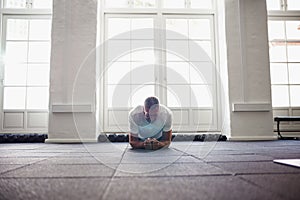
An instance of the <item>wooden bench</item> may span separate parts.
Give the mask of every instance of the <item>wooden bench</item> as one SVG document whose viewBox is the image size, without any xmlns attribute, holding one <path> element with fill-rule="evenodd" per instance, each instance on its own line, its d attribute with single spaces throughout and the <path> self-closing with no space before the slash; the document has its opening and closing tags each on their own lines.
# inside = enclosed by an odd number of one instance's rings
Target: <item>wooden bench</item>
<svg viewBox="0 0 300 200">
<path fill-rule="evenodd" d="M 274 121 L 277 122 L 277 132 L 279 137 L 282 138 L 283 138 L 280 132 L 280 122 L 283 121 L 300 121 L 300 116 L 278 116 L 274 118 Z M 293 129 L 291 132 L 294 131 Z"/>
</svg>

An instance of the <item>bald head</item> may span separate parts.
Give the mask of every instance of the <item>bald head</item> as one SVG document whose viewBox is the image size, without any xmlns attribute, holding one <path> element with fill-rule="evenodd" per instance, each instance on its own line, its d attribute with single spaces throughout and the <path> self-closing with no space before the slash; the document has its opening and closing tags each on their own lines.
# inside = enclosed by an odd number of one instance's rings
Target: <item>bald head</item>
<svg viewBox="0 0 300 200">
<path fill-rule="evenodd" d="M 147 120 L 147 121 L 151 122 L 149 121 L 154 121 L 156 119 L 159 109 L 159 101 L 157 97 L 152 97 L 154 96 L 150 97 L 149 97 L 145 100 L 144 105 L 144 110 L 145 116 Z"/>
<path fill-rule="evenodd" d="M 159 105 L 159 101 L 157 97 L 151 96 L 153 97 L 149 97 L 145 100 L 144 105 L 145 109 L 149 110 L 152 106 L 156 105 L 155 107 Z"/>
</svg>

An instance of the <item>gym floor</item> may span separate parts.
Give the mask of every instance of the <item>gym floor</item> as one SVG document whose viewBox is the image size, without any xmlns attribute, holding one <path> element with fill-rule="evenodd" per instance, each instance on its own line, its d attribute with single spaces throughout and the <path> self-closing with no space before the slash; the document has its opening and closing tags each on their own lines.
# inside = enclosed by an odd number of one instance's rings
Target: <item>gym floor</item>
<svg viewBox="0 0 300 200">
<path fill-rule="evenodd" d="M 298 200 L 300 196 L 300 168 L 292 167 L 273 163 L 273 159 L 285 159 L 300 158 L 300 140 L 281 140 L 280 141 L 252 142 L 173 142 L 170 148 L 156 151 L 132 150 L 127 143 L 68 144 L 0 144 L 0 199 L 21 199 L 25 200 L 42 199 L 110 199 L 231 199 L 245 200 L 250 199 L 293 199 Z"/>
</svg>

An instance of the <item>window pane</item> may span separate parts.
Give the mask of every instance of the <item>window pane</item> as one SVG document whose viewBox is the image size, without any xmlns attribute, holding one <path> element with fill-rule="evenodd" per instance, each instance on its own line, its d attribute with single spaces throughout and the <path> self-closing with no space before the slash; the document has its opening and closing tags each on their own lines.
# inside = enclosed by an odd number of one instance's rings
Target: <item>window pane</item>
<svg viewBox="0 0 300 200">
<path fill-rule="evenodd" d="M 291 106 L 300 106 L 300 86 L 290 86 L 291 98 Z"/>
<path fill-rule="evenodd" d="M 132 61 L 140 61 L 148 63 L 154 63 L 155 61 L 154 54 L 154 50 L 150 50 L 153 49 L 154 49 L 154 41 L 150 40 L 135 40 L 137 41 L 132 41 L 132 53 L 131 57 Z"/>
<path fill-rule="evenodd" d="M 168 85 L 167 90 L 167 106 L 174 107 L 189 107 L 190 105 L 190 86 L 186 85 Z"/>
<path fill-rule="evenodd" d="M 105 6 L 108 8 L 124 8 L 129 7 L 129 0 L 105 0 Z"/>
<path fill-rule="evenodd" d="M 188 40 L 168 40 L 167 43 L 167 51 L 171 52 L 169 53 L 171 54 L 167 54 L 167 60 L 170 61 L 179 61 L 183 59 L 184 60 L 189 60 L 189 55 Z"/>
<path fill-rule="evenodd" d="M 108 75 L 108 84 L 129 84 L 130 82 L 130 62 L 114 62 L 110 64 L 109 63 L 107 71 Z"/>
<path fill-rule="evenodd" d="M 49 65 L 29 65 L 28 68 L 28 73 L 27 84 L 33 86 L 48 86 L 49 84 L 49 74 L 50 69 Z"/>
<path fill-rule="evenodd" d="M 133 64 L 132 62 L 131 79 L 132 79 L 131 82 L 133 84 L 147 84 L 152 83 L 152 85 L 155 81 L 155 68 L 153 64 L 151 64 L 143 62 L 134 62 Z"/>
<path fill-rule="evenodd" d="M 28 20 L 20 19 L 8 19 L 7 22 L 7 27 L 6 40 L 28 40 Z"/>
<path fill-rule="evenodd" d="M 110 40 L 106 43 L 108 43 L 107 54 L 108 54 L 107 57 L 108 61 L 111 61 L 115 59 L 119 59 L 116 61 L 130 61 L 130 40 Z"/>
<path fill-rule="evenodd" d="M 53 0 L 33 0 L 33 8 L 46 9 L 52 9 L 52 4 Z"/>
<path fill-rule="evenodd" d="M 210 41 L 190 41 L 189 44 L 189 48 L 190 60 L 193 61 L 211 61 L 212 59 L 212 51 L 211 46 L 212 46 Z"/>
<path fill-rule="evenodd" d="M 210 87 L 205 85 L 191 85 L 191 106 L 194 107 L 213 107 L 213 99 L 211 93 L 213 93 L 214 92 L 210 91 Z"/>
<path fill-rule="evenodd" d="M 119 39 L 130 39 L 130 23 L 131 23 L 129 18 L 109 18 L 108 21 L 108 39 L 111 38 L 115 37 Z"/>
<path fill-rule="evenodd" d="M 196 8 L 207 9 L 211 9 L 212 7 L 212 0 L 190 0 L 191 4 L 191 8 Z"/>
<path fill-rule="evenodd" d="M 281 39 L 281 40 L 285 39 L 285 35 L 284 30 L 285 32 L 284 25 L 285 27 L 284 22 L 285 21 L 268 21 L 268 29 L 269 41 L 271 41 L 277 39 Z"/>
<path fill-rule="evenodd" d="M 185 8 L 185 0 L 163 0 L 163 7 L 166 8 Z"/>
<path fill-rule="evenodd" d="M 267 9 L 270 10 L 280 10 L 281 9 L 281 5 L 280 0 L 267 0 Z"/>
<path fill-rule="evenodd" d="M 202 62 L 196 63 L 198 62 L 193 62 L 190 67 L 190 71 L 191 83 L 194 84 L 212 84 L 214 83 L 213 78 L 213 72 L 214 67 L 213 63 L 209 62 Z"/>
<path fill-rule="evenodd" d="M 300 62 L 300 55 L 299 57 L 300 53 L 299 55 L 300 49 L 300 45 L 298 46 L 291 45 L 287 47 L 288 49 L 288 61 L 291 62 Z"/>
<path fill-rule="evenodd" d="M 139 105 L 143 105 L 144 102 L 146 98 L 150 96 L 154 96 L 155 90 L 155 89 L 154 85 L 138 85 L 140 86 L 133 85 L 132 88 L 132 101 L 131 106 L 134 107 Z"/>
<path fill-rule="evenodd" d="M 131 24 L 131 30 L 132 28 L 131 37 L 133 39 L 152 39 L 154 38 L 154 22 L 152 18 L 139 18 L 137 19 L 132 19 Z M 141 29 L 147 29 L 145 30 L 139 30 Z M 153 30 L 149 30 L 149 29 L 153 29 Z"/>
<path fill-rule="evenodd" d="M 26 42 L 6 42 L 6 49 L 5 62 L 8 63 L 23 63 L 27 62 L 27 47 L 28 43 Z"/>
<path fill-rule="evenodd" d="M 4 7 L 7 8 L 26 8 L 26 0 L 4 0 Z"/>
<path fill-rule="evenodd" d="M 166 36 L 167 39 L 187 39 L 188 37 L 188 20 L 186 19 L 167 19 L 166 22 L 166 29 L 170 31 L 167 31 Z M 176 33 L 173 33 L 174 32 Z"/>
<path fill-rule="evenodd" d="M 26 88 L 24 87 L 5 87 L 4 90 L 4 109 L 25 109 L 25 104 Z"/>
<path fill-rule="evenodd" d="M 50 46 L 49 42 L 32 42 L 30 43 L 29 44 L 29 49 L 28 62 L 44 62 L 49 63 L 50 61 Z"/>
<path fill-rule="evenodd" d="M 168 62 L 167 65 L 167 82 L 170 84 L 186 84 L 190 83 L 189 68 L 189 63 L 187 62 Z"/>
<path fill-rule="evenodd" d="M 22 86 L 26 86 L 26 79 L 27 69 L 27 65 L 6 65 L 5 67 L 4 84 L 4 85 L 9 86 L 7 85 L 14 86 L 18 86 L 16 85 Z"/>
<path fill-rule="evenodd" d="M 300 1 L 298 0 L 287 0 L 288 10 L 300 10 Z"/>
<path fill-rule="evenodd" d="M 207 19 L 190 19 L 189 22 L 189 35 L 191 39 L 205 39 L 210 40 L 211 38 L 210 21 Z"/>
<path fill-rule="evenodd" d="M 151 8 L 155 7 L 156 0 L 133 0 L 133 6 L 137 8 Z"/>
<path fill-rule="evenodd" d="M 287 39 L 296 39 L 300 40 L 300 21 L 286 21 L 286 27 Z"/>
<path fill-rule="evenodd" d="M 283 43 L 282 45 L 272 46 L 274 45 L 270 46 L 270 62 L 287 62 L 286 49 L 286 47 Z"/>
<path fill-rule="evenodd" d="M 114 108 L 121 107 L 130 107 L 131 86 L 129 85 L 108 85 L 107 89 L 108 91 L 107 96 L 107 100 L 108 106 L 109 108 L 114 107 Z"/>
<path fill-rule="evenodd" d="M 287 65 L 285 64 L 277 64 L 271 63 L 271 83 L 274 84 L 288 84 L 288 78 Z"/>
<path fill-rule="evenodd" d="M 51 36 L 51 20 L 47 20 L 39 19 L 37 20 L 30 20 L 30 21 L 29 40 L 50 40 Z"/>
<path fill-rule="evenodd" d="M 300 84 L 300 64 L 291 64 L 287 65 L 289 66 L 289 78 L 290 84 Z"/>
<path fill-rule="evenodd" d="M 28 87 L 27 90 L 27 109 L 48 109 L 49 90 L 48 88 L 49 87 Z"/>
<path fill-rule="evenodd" d="M 273 107 L 289 107 L 289 97 L 288 86 L 272 86 L 272 103 Z"/>
</svg>

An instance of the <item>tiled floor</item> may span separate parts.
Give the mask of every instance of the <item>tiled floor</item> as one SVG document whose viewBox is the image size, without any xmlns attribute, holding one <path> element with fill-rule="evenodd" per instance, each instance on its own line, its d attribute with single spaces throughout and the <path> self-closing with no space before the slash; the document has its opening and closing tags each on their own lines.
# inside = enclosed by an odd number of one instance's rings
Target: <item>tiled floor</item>
<svg viewBox="0 0 300 200">
<path fill-rule="evenodd" d="M 285 158 L 300 158 L 300 141 L 271 141 L 269 142 L 173 142 L 169 149 L 154 151 L 132 150 L 127 143 L 70 144 L 0 144 L 0 199 L 31 199 L 110 199 L 225 199 L 237 199 L 241 200 L 254 199 L 300 199 L 300 169 L 273 163 L 272 159 Z"/>
</svg>

